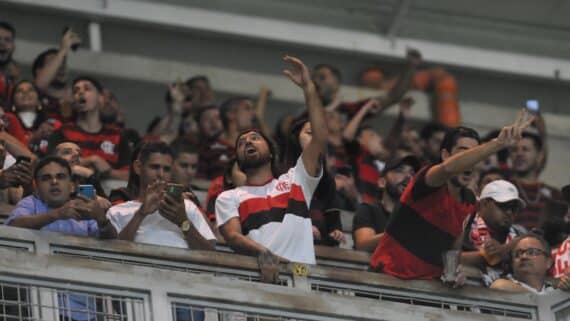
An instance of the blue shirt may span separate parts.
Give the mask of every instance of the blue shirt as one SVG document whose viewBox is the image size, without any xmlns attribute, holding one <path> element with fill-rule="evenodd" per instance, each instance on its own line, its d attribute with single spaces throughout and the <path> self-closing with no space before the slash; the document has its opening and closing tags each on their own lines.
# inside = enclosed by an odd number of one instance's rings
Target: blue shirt
<svg viewBox="0 0 570 321">
<path fill-rule="evenodd" d="M 92 320 L 95 318 L 96 308 L 95 300 L 84 295 L 76 294 L 58 294 L 58 302 L 60 314 L 67 317 L 70 313 L 72 319 L 80 321 Z M 78 221 L 70 218 L 66 220 L 57 220 L 39 229 L 43 231 L 58 232 L 71 235 L 97 237 L 99 233 L 97 222 L 94 220 L 88 220 Z M 53 210 L 40 199 L 32 195 L 22 199 L 17 205 L 10 215 L 5 225 L 9 225 L 15 219 L 19 217 L 39 215 Z M 89 309 L 89 313 L 85 312 Z"/>
</svg>

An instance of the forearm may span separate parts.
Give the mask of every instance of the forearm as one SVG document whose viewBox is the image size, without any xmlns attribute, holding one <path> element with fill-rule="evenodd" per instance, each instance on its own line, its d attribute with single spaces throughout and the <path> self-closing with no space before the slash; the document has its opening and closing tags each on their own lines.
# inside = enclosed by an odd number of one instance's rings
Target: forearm
<svg viewBox="0 0 570 321">
<path fill-rule="evenodd" d="M 66 57 L 67 51 L 63 49 L 60 49 L 53 59 L 45 64 L 44 68 L 36 75 L 35 82 L 36 86 L 42 91 L 46 91 L 56 75 L 58 70 L 63 63 Z"/>
<path fill-rule="evenodd" d="M 348 141 L 353 141 L 355 137 L 359 127 L 364 118 L 368 112 L 368 109 L 364 108 L 361 108 L 354 116 L 349 122 L 346 126 L 343 132 L 343 138 Z"/>
<path fill-rule="evenodd" d="M 306 89 L 304 89 L 305 100 L 308 110 L 309 120 L 311 124 L 312 134 L 312 138 L 311 143 L 315 143 L 319 145 L 324 153 L 328 137 L 328 127 L 326 121 L 324 109 L 322 103 L 315 86 L 312 82 Z"/>
<path fill-rule="evenodd" d="M 215 250 L 215 241 L 212 242 L 204 238 L 195 227 L 191 223 L 190 229 L 185 235 L 185 239 L 190 249 L 197 250 Z"/>
<path fill-rule="evenodd" d="M 466 265 L 467 266 L 471 266 L 479 268 L 483 268 L 486 264 L 486 261 L 479 251 L 469 251 L 465 252 L 461 252 L 460 259 L 460 264 Z"/>
<path fill-rule="evenodd" d="M 56 209 L 42 214 L 37 215 L 21 216 L 16 218 L 9 223 L 10 226 L 25 228 L 34 229 L 38 230 L 54 222 L 58 219 L 59 210 Z"/>
<path fill-rule="evenodd" d="M 382 99 L 380 99 L 381 103 L 384 108 L 392 105 L 402 99 L 403 95 L 407 92 L 410 87 L 411 81 L 415 72 L 415 67 L 408 63 L 406 69 L 403 73 L 394 87 L 388 92 L 387 96 Z"/>
<path fill-rule="evenodd" d="M 106 219 L 104 221 L 98 222 L 100 221 L 97 222 L 99 230 L 99 238 L 102 239 L 116 239 L 118 236 L 116 231 L 112 224 L 111 225 L 109 221 L 110 220 Z"/>
<path fill-rule="evenodd" d="M 0 132 L 0 139 L 4 141 L 6 145 L 6 150 L 15 157 L 23 156 L 28 157 L 32 160 L 36 158 L 35 154 L 34 154 L 23 144 L 17 139 L 11 135 L 5 132 Z"/>
<path fill-rule="evenodd" d="M 238 253 L 252 256 L 256 256 L 263 252 L 267 250 L 267 248 L 258 243 L 239 233 L 236 233 L 229 236 L 223 235 L 226 240 L 228 244 L 234 251 Z"/>
<path fill-rule="evenodd" d="M 372 237 L 361 238 L 357 238 L 355 241 L 355 249 L 358 250 L 362 251 L 373 252 L 376 248 L 383 234 L 384 233 L 380 233 L 378 234 L 377 234 Z"/>
<path fill-rule="evenodd" d="M 124 240 L 130 241 L 134 241 L 137 232 L 141 224 L 145 217 L 137 211 L 133 217 L 125 227 L 121 231 L 118 236 L 119 239 Z"/>
<path fill-rule="evenodd" d="M 119 169 L 112 169 L 109 173 L 109 178 L 128 181 L 129 176 L 129 172 L 125 170 Z"/>
</svg>

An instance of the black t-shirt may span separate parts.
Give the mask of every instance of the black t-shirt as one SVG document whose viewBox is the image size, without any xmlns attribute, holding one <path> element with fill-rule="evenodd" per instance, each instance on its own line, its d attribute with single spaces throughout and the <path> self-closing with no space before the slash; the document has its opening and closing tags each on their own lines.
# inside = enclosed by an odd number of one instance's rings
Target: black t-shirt
<svg viewBox="0 0 570 321">
<path fill-rule="evenodd" d="M 353 232 L 360 228 L 367 227 L 374 229 L 376 233 L 380 233 L 384 232 L 390 214 L 381 204 L 375 203 L 361 203 L 358 208 L 353 219 Z"/>
</svg>

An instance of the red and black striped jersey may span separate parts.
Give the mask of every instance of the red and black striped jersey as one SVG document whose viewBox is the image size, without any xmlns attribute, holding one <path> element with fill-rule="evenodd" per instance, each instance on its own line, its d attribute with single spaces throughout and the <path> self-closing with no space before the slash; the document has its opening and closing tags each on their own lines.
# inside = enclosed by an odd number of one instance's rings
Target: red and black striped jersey
<svg viewBox="0 0 570 321">
<path fill-rule="evenodd" d="M 85 131 L 74 123 L 68 123 L 63 125 L 60 129 L 54 132 L 48 139 L 48 150 L 53 150 L 59 144 L 63 142 L 74 142 L 82 149 L 82 157 L 86 157 L 96 155 L 107 161 L 113 168 L 118 169 L 126 167 L 130 164 L 130 157 L 131 153 L 128 142 L 122 135 L 122 130 L 114 126 L 104 125 L 100 131 L 96 133 L 90 133 Z"/>
<path fill-rule="evenodd" d="M 538 227 L 541 215 L 547 199 L 556 199 L 560 197 L 560 191 L 541 182 L 528 183 L 515 179 L 514 182 L 518 189 L 521 196 L 526 203 L 526 206 L 517 215 L 514 220 L 514 224 L 520 224 L 528 230 Z"/>
<path fill-rule="evenodd" d="M 442 253 L 451 249 L 457 238 L 461 235 L 465 218 L 475 210 L 476 197 L 469 189 L 461 189 L 461 201 L 457 199 L 450 193 L 447 184 L 439 187 L 429 187 L 425 181 L 425 175 L 431 166 L 426 166 L 418 172 L 409 184 L 400 199 L 400 206 L 395 209 L 391 216 L 387 226 L 371 259 L 371 266 L 375 270 L 404 279 L 434 279 L 440 277 L 443 270 Z"/>
</svg>

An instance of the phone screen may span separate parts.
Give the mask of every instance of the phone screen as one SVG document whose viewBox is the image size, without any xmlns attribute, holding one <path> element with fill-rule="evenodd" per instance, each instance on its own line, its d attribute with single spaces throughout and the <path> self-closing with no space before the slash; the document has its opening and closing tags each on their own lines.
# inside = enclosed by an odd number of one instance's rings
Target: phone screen
<svg viewBox="0 0 570 321">
<path fill-rule="evenodd" d="M 82 195 L 90 199 L 95 199 L 95 193 L 94 186 L 92 185 L 79 185 L 78 190 L 78 195 Z"/>
<path fill-rule="evenodd" d="M 539 104 L 538 100 L 527 100 L 526 103 L 526 108 L 530 111 L 534 113 L 537 113 L 539 110 Z"/>
</svg>

